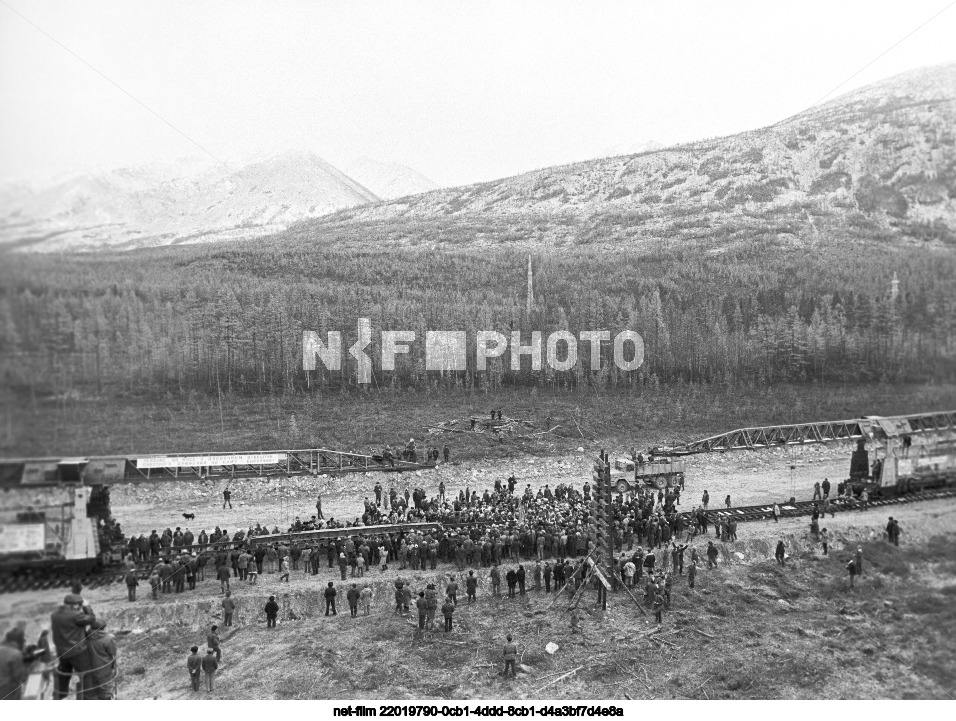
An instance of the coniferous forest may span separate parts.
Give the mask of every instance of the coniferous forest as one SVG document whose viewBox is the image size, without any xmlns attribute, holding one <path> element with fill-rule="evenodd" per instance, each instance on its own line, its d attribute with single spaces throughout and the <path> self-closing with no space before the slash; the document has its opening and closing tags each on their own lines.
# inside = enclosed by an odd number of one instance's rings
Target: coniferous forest
<svg viewBox="0 0 956 721">
<path fill-rule="evenodd" d="M 357 317 L 371 319 L 373 374 L 371 389 L 541 387 L 571 393 L 588 388 L 638 388 L 682 383 L 758 387 L 782 383 L 922 382 L 952 379 L 956 369 L 956 260 L 951 253 L 926 248 L 811 252 L 798 248 L 745 245 L 714 254 L 699 249 L 611 250 L 566 249 L 532 254 L 534 298 L 529 314 L 526 305 L 528 252 L 515 250 L 337 249 L 331 244 L 312 246 L 280 239 L 254 243 L 163 248 L 124 254 L 50 256 L 5 254 L 0 295 L 0 359 L 5 387 L 31 393 L 99 392 L 272 394 L 355 386 L 356 366 L 345 350 L 355 341 Z M 519 371 L 512 370 L 509 352 L 478 373 L 472 350 L 467 371 L 443 374 L 424 370 L 425 330 L 465 330 L 472 344 L 476 330 L 521 331 L 522 341 L 557 330 L 637 330 L 645 341 L 645 363 L 639 371 L 620 372 L 611 360 L 612 344 L 603 343 L 600 370 L 593 371 L 587 342 L 579 345 L 579 363 L 570 371 L 533 370 L 526 356 Z M 302 331 L 342 331 L 342 369 L 302 370 Z M 416 330 L 410 354 L 397 356 L 395 371 L 381 371 L 379 330 Z"/>
</svg>

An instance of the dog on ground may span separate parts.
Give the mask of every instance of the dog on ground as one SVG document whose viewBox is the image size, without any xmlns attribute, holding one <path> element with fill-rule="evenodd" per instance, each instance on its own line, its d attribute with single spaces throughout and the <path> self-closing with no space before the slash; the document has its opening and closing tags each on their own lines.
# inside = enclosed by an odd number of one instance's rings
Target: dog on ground
<svg viewBox="0 0 956 721">
<path fill-rule="evenodd" d="M 193 513 L 184 513 L 182 514 L 185 520 L 194 520 L 195 518 L 195 514 Z"/>
</svg>

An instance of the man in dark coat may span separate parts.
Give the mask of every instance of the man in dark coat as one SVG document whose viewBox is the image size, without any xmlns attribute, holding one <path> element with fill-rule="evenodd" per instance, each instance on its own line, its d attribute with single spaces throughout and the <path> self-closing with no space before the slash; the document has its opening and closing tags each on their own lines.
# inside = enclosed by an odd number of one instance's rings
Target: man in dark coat
<svg viewBox="0 0 956 721">
<path fill-rule="evenodd" d="M 214 685 L 214 677 L 218 668 L 219 664 L 214 655 L 213 649 L 208 649 L 206 656 L 201 659 L 201 668 L 205 675 L 207 684 L 207 691 L 212 693 Z"/>
<path fill-rule="evenodd" d="M 63 605 L 51 615 L 51 629 L 59 660 L 58 672 L 54 692 L 54 699 L 62 699 L 67 696 L 72 674 L 87 671 L 91 668 L 86 633 L 87 627 L 95 621 L 95 615 L 88 609 L 84 609 L 82 598 L 77 594 L 71 593 L 65 597 Z"/>
<path fill-rule="evenodd" d="M 418 610 L 419 624 L 419 630 L 423 630 L 425 629 L 428 613 L 428 606 L 424 591 L 421 591 L 418 598 L 415 603 Z"/>
<path fill-rule="evenodd" d="M 200 690 L 201 678 L 201 670 L 202 659 L 198 652 L 199 650 L 198 645 L 191 647 L 191 654 L 187 659 L 187 668 L 190 678 L 193 690 L 198 692 Z"/>
<path fill-rule="evenodd" d="M 453 619 L 453 614 L 455 610 L 455 604 L 449 595 L 444 602 L 441 609 L 444 619 L 444 631 L 449 633 L 452 629 Z"/>
<path fill-rule="evenodd" d="M 3 642 L 0 646 L 0 700 L 18 700 L 22 698 L 23 689 L 29 676 L 29 670 L 24 661 L 23 647 L 24 641 L 24 635 L 22 629 L 14 628 L 7 631 Z"/>
<path fill-rule="evenodd" d="M 357 585 L 353 583 L 347 592 L 347 598 L 352 618 L 357 617 L 358 604 L 360 599 L 360 591 L 357 587 Z"/>
<path fill-rule="evenodd" d="M 116 673 L 116 667 L 117 647 L 113 636 L 105 630 L 107 624 L 103 621 L 97 620 L 92 624 L 87 639 L 92 670 L 83 678 L 83 693 L 84 699 L 93 700 L 111 700 L 113 692 L 113 683 Z"/>
<path fill-rule="evenodd" d="M 275 600 L 275 596 L 269 596 L 269 599 L 264 608 L 267 619 L 267 628 L 275 628 L 279 611 L 279 605 Z"/>
<path fill-rule="evenodd" d="M 324 596 L 326 605 L 325 614 L 326 616 L 330 615 L 330 610 L 332 615 L 337 615 L 335 604 L 335 600 L 337 592 L 332 581 L 329 581 L 327 587 L 324 592 Z"/>
<path fill-rule="evenodd" d="M 515 588 L 517 584 L 518 577 L 515 569 L 509 569 L 506 574 L 506 580 L 508 587 L 508 598 L 515 598 Z"/>
</svg>

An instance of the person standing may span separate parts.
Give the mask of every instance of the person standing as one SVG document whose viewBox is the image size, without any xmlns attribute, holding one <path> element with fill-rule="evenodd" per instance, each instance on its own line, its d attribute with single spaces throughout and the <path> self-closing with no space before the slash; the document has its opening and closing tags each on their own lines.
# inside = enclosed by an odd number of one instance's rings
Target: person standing
<svg viewBox="0 0 956 721">
<path fill-rule="evenodd" d="M 692 561 L 688 569 L 688 584 L 690 588 L 695 588 L 695 582 L 697 569 L 697 565 L 696 561 Z"/>
<path fill-rule="evenodd" d="M 427 605 L 427 626 L 430 630 L 434 628 L 434 619 L 438 609 L 438 602 L 437 591 L 435 588 L 434 584 L 427 584 L 425 593 L 425 597 Z"/>
<path fill-rule="evenodd" d="M 778 564 L 782 566 L 785 565 L 785 546 L 782 539 L 778 541 L 775 552 L 775 557 Z"/>
<path fill-rule="evenodd" d="M 277 623 L 277 618 L 279 611 L 279 605 L 276 601 L 275 596 L 270 595 L 268 600 L 264 607 L 267 619 L 267 628 L 275 628 Z"/>
<path fill-rule="evenodd" d="M 858 546 L 855 556 L 856 574 L 862 577 L 864 575 L 863 552 L 862 546 Z"/>
<path fill-rule="evenodd" d="M 224 594 L 230 590 L 230 582 L 231 574 L 229 566 L 225 565 L 221 565 L 217 567 L 217 577 L 221 585 L 221 592 Z"/>
<path fill-rule="evenodd" d="M 54 699 L 64 699 L 68 694 L 70 681 L 74 673 L 82 673 L 90 670 L 90 665 L 86 632 L 86 628 L 97 620 L 89 607 L 84 608 L 83 599 L 78 593 L 70 593 L 64 599 L 64 604 L 50 616 L 51 630 L 59 661 L 54 691 Z"/>
<path fill-rule="evenodd" d="M 365 616 L 370 616 L 370 611 L 372 595 L 372 589 L 366 584 L 361 591 L 360 596 L 360 602 Z"/>
<path fill-rule="evenodd" d="M 24 661 L 24 655 L 23 648 L 25 637 L 22 629 L 15 627 L 6 632 L 3 642 L 0 646 L 0 700 L 18 700 L 22 698 L 25 685 L 29 676 L 29 671 Z"/>
<path fill-rule="evenodd" d="M 443 455 L 444 461 L 447 465 L 450 459 L 450 447 L 446 444 L 443 449 Z"/>
<path fill-rule="evenodd" d="M 516 572 L 516 579 L 518 584 L 520 596 L 524 596 L 526 592 L 526 571 L 520 563 Z"/>
<path fill-rule="evenodd" d="M 473 571 L 469 569 L 469 575 L 466 579 L 466 591 L 469 604 L 476 602 L 476 596 L 478 579 L 474 575 Z"/>
<path fill-rule="evenodd" d="M 823 528 L 820 534 L 820 540 L 822 544 L 823 550 L 823 555 L 828 555 L 829 534 L 827 529 Z"/>
<path fill-rule="evenodd" d="M 702 506 L 704 510 L 707 510 L 709 502 L 709 494 L 707 490 L 704 490 L 702 497 Z"/>
<path fill-rule="evenodd" d="M 201 667 L 206 679 L 207 691 L 211 693 L 214 688 L 214 678 L 218 668 L 219 664 L 212 649 L 208 649 L 206 655 L 201 662 Z"/>
<path fill-rule="evenodd" d="M 320 493 L 317 498 L 316 506 L 317 512 L 316 516 L 317 520 L 325 520 L 322 509 L 322 497 Z"/>
<path fill-rule="evenodd" d="M 200 691 L 202 666 L 202 659 L 198 653 L 199 647 L 194 645 L 191 649 L 191 654 L 187 659 L 187 667 L 193 691 Z"/>
<path fill-rule="evenodd" d="M 222 509 L 225 509 L 228 503 L 229 508 L 232 509 L 231 500 L 231 489 L 227 486 L 223 492 L 223 498 L 224 500 Z"/>
<path fill-rule="evenodd" d="M 716 568 L 718 565 L 718 557 L 719 553 L 717 548 L 713 542 L 709 541 L 707 550 L 708 564 L 708 568 Z"/>
<path fill-rule="evenodd" d="M 490 576 L 493 594 L 493 596 L 500 596 L 501 577 L 499 569 L 497 564 L 494 564 L 490 572 Z"/>
<path fill-rule="evenodd" d="M 725 504 L 728 509 L 732 507 L 731 501 L 731 497 L 728 493 L 725 500 Z"/>
<path fill-rule="evenodd" d="M 441 609 L 444 619 L 444 631 L 449 633 L 452 629 L 453 619 L 453 614 L 455 610 L 455 604 L 451 597 L 447 596 L 443 604 Z"/>
<path fill-rule="evenodd" d="M 232 625 L 233 615 L 236 605 L 231 596 L 231 591 L 226 593 L 226 597 L 222 600 L 223 614 L 223 625 L 230 628 Z"/>
<path fill-rule="evenodd" d="M 125 580 L 128 593 L 128 599 L 131 603 L 136 601 L 136 589 L 139 583 L 135 569 L 131 569 L 126 573 Z"/>
<path fill-rule="evenodd" d="M 418 612 L 419 626 L 418 625 L 419 631 L 425 630 L 428 613 L 428 604 L 425 598 L 425 592 L 420 590 L 419 596 L 415 603 Z"/>
<path fill-rule="evenodd" d="M 337 592 L 332 581 L 329 581 L 324 593 L 325 605 L 326 603 L 325 615 L 329 616 L 331 610 L 331 615 L 337 615 L 335 604 L 335 600 Z"/>
<path fill-rule="evenodd" d="M 503 650 L 504 668 L 503 675 L 508 676 L 510 671 L 512 678 L 516 676 L 517 647 L 513 640 L 512 634 L 508 634 L 506 638 L 506 642 L 503 646 Z"/>
<path fill-rule="evenodd" d="M 357 617 L 358 607 L 361 593 L 354 582 L 347 591 L 347 601 L 349 605 L 350 613 L 351 617 L 353 618 Z"/>
<path fill-rule="evenodd" d="M 290 582 L 290 571 L 289 556 L 285 556 L 282 561 L 280 569 L 281 574 L 279 578 L 280 584 L 283 580 L 283 578 L 286 582 Z"/>
<path fill-rule="evenodd" d="M 222 661 L 221 660 L 222 655 L 220 638 L 218 634 L 218 625 L 213 625 L 207 637 L 207 647 L 211 652 L 215 653 L 217 663 Z"/>
<path fill-rule="evenodd" d="M 634 585 L 634 578 L 636 571 L 636 566 L 633 562 L 633 560 L 628 560 L 623 567 L 624 583 L 628 588 L 632 588 Z"/>
<path fill-rule="evenodd" d="M 814 484 L 814 491 L 812 500 L 822 500 L 822 496 L 821 485 L 819 481 Z"/>
<path fill-rule="evenodd" d="M 779 523 L 780 508 L 775 501 L 772 508 L 772 515 L 775 522 Z"/>
<path fill-rule="evenodd" d="M 854 586 L 854 580 L 857 573 L 857 568 L 855 560 L 851 558 L 849 562 L 846 564 L 846 568 L 849 574 L 850 584 L 851 590 Z"/>
<path fill-rule="evenodd" d="M 83 698 L 89 700 L 111 700 L 113 695 L 113 684 L 116 674 L 116 667 L 117 647 L 114 637 L 106 631 L 106 622 L 97 619 L 92 625 L 87 638 L 92 669 L 83 679 Z"/>
</svg>

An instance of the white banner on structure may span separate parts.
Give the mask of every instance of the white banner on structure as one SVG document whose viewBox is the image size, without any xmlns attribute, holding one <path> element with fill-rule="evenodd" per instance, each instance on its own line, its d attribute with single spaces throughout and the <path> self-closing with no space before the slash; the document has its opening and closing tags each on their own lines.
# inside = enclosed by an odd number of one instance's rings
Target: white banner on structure
<svg viewBox="0 0 956 721">
<path fill-rule="evenodd" d="M 45 549 L 45 529 L 44 524 L 8 524 L 0 525 L 0 553 L 12 553 L 30 551 L 41 551 Z"/>
<path fill-rule="evenodd" d="M 278 453 L 276 454 L 238 454 L 194 456 L 155 456 L 136 459 L 136 465 L 138 469 L 159 468 L 202 467 L 211 466 L 252 465 L 268 465 L 280 463 L 286 461 L 288 454 Z"/>
</svg>

